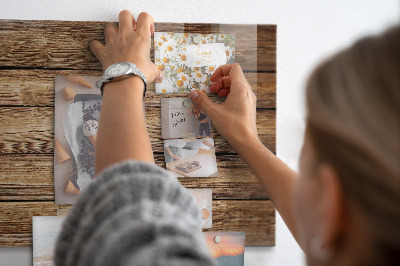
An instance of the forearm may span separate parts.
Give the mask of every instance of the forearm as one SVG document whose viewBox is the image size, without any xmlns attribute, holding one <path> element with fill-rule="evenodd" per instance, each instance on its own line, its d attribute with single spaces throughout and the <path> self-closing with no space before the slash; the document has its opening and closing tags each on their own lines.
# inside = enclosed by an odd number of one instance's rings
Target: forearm
<svg viewBox="0 0 400 266">
<path fill-rule="evenodd" d="M 96 175 L 110 165 L 129 159 L 151 162 L 154 162 L 150 140 L 147 132 L 143 110 L 143 93 L 144 85 L 142 80 L 137 77 L 132 77 L 122 81 L 114 82 L 105 85 L 98 134 L 96 153 Z"/>
<path fill-rule="evenodd" d="M 285 222 L 289 229 L 296 238 L 292 208 L 292 199 L 291 199 L 293 183 L 296 177 L 296 173 L 292 170 L 283 162 L 262 144 L 260 140 L 255 138 L 244 143 L 240 143 L 233 145 L 234 149 L 238 152 L 241 157 L 251 168 L 272 201 Z"/>
<path fill-rule="evenodd" d="M 170 156 L 173 157 L 174 155 L 171 151 L 169 147 L 166 147 L 165 149 Z"/>
</svg>

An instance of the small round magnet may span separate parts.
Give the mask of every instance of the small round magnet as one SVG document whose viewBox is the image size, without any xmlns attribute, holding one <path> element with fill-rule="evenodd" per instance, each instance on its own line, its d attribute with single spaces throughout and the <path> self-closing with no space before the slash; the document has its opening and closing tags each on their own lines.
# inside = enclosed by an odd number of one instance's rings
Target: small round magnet
<svg viewBox="0 0 400 266">
<path fill-rule="evenodd" d="M 221 236 L 217 235 L 216 237 L 215 235 L 214 242 L 218 244 L 219 243 L 220 243 L 222 239 L 221 240 Z"/>
<path fill-rule="evenodd" d="M 191 102 L 192 101 L 188 98 L 187 98 L 183 101 L 183 105 L 186 107 L 190 106 Z"/>
<path fill-rule="evenodd" d="M 96 86 L 99 88 L 101 88 L 102 82 L 102 80 L 97 80 L 96 82 Z"/>
<path fill-rule="evenodd" d="M 201 38 L 201 36 L 199 35 L 195 35 L 193 38 L 193 43 L 198 44 L 200 42 Z"/>
</svg>

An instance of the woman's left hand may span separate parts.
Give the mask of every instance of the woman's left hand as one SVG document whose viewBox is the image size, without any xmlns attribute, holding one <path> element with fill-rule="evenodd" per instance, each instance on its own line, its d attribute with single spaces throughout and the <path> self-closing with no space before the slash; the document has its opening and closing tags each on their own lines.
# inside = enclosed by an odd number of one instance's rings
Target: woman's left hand
<svg viewBox="0 0 400 266">
<path fill-rule="evenodd" d="M 151 36 L 154 32 L 154 20 L 152 16 L 144 12 L 140 13 L 136 22 L 130 11 L 125 10 L 120 12 L 119 17 L 119 28 L 113 23 L 108 23 L 104 30 L 106 44 L 105 45 L 94 39 L 90 44 L 90 48 L 94 55 L 100 60 L 103 70 L 107 69 L 107 67 L 115 63 L 126 62 L 134 63 L 145 75 L 148 83 L 154 82 L 160 82 L 163 78 L 162 74 L 154 63 L 150 59 Z"/>
</svg>

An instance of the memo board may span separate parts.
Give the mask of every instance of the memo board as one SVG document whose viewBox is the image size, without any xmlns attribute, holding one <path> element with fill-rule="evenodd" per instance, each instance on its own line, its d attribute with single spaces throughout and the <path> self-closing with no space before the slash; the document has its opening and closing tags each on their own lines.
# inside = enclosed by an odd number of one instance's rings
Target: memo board
<svg viewBox="0 0 400 266">
<path fill-rule="evenodd" d="M 54 205 L 53 166 L 54 136 L 54 80 L 56 75 L 102 75 L 101 66 L 89 49 L 89 42 L 95 39 L 104 41 L 103 30 L 106 22 L 34 21 L 0 20 L 0 121 L 0 247 L 27 247 L 32 245 L 32 216 L 47 216 L 56 215 L 58 210 L 69 208 L 69 205 Z M 246 231 L 246 246 L 270 246 L 275 244 L 275 210 L 270 200 L 251 171 L 223 138 L 212 128 L 216 149 L 216 155 L 219 172 L 218 177 L 198 178 L 180 178 L 179 181 L 187 188 L 212 188 L 213 228 L 204 231 Z M 249 82 L 257 96 L 257 124 L 259 136 L 264 145 L 275 153 L 276 105 L 276 25 L 177 24 L 169 23 L 155 23 L 156 31 L 170 32 L 215 33 L 225 32 L 235 34 L 236 38 L 236 62 L 240 64 Z M 151 85 L 146 96 L 146 122 L 151 139 L 156 163 L 165 168 L 161 135 L 161 126 L 160 97 L 169 97 L 154 93 L 154 85 Z M 210 96 L 215 100 L 221 102 L 214 94 Z M 150 57 L 153 58 L 153 43 Z"/>
</svg>

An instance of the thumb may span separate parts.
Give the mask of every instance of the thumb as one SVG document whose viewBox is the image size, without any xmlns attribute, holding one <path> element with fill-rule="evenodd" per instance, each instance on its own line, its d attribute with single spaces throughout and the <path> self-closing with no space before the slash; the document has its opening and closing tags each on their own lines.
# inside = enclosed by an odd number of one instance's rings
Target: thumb
<svg viewBox="0 0 400 266">
<path fill-rule="evenodd" d="M 213 112 L 210 110 L 214 107 L 215 103 L 203 92 L 196 90 L 192 90 L 190 93 L 190 97 L 193 102 L 200 108 L 207 113 L 208 116 L 212 115 Z"/>
</svg>

